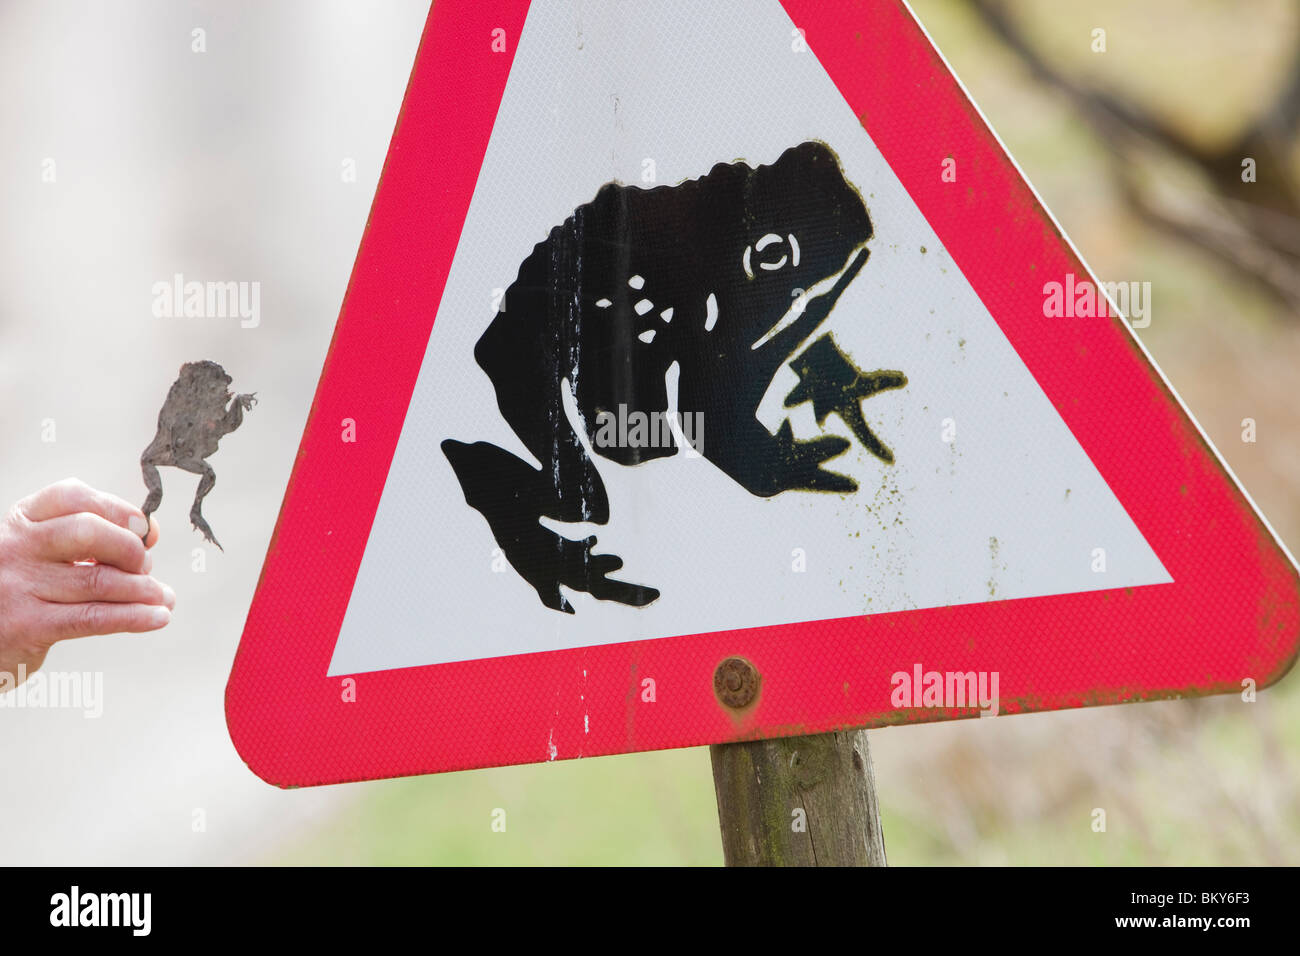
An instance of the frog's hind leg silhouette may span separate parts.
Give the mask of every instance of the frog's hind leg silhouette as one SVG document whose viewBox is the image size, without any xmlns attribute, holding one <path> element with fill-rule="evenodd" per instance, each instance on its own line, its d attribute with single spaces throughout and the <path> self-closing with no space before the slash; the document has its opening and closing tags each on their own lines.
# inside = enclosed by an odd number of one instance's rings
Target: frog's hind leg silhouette
<svg viewBox="0 0 1300 956">
<path fill-rule="evenodd" d="M 659 597 L 657 589 L 607 578 L 608 574 L 622 568 L 623 560 L 614 554 L 594 554 L 595 535 L 576 542 L 545 528 L 539 520 L 543 515 L 562 521 L 590 521 L 601 525 L 609 519 L 604 489 L 591 469 L 598 489 L 596 509 L 584 508 L 571 495 L 557 494 L 551 476 L 504 450 L 487 442 L 468 444 L 449 439 L 440 444 L 460 482 L 467 503 L 485 516 L 496 541 L 513 567 L 536 590 L 544 606 L 567 613 L 575 612 L 561 592 L 561 586 L 591 593 L 595 598 L 643 607 Z"/>
<path fill-rule="evenodd" d="M 556 533 L 539 523 L 543 516 L 559 522 L 605 524 L 609 521 L 609 499 L 600 476 L 564 410 L 561 391 L 570 388 L 568 363 L 572 343 L 550 342 L 543 322 L 522 321 L 515 316 L 546 315 L 553 293 L 560 302 L 565 298 L 547 282 L 546 262 L 531 256 L 521 268 L 521 279 L 506 295 L 512 302 L 512 313 L 499 312 L 475 345 L 474 358 L 493 383 L 500 412 L 511 429 L 541 466 L 541 470 L 507 451 L 484 441 L 469 445 L 449 438 L 440 445 L 456 474 L 468 504 L 484 515 L 498 544 L 513 567 L 534 588 L 545 607 L 574 614 L 560 587 L 591 593 L 593 598 L 644 607 L 659 597 L 657 589 L 607 578 L 624 564 L 618 555 L 593 553 L 596 537 L 575 541 Z"/>
</svg>

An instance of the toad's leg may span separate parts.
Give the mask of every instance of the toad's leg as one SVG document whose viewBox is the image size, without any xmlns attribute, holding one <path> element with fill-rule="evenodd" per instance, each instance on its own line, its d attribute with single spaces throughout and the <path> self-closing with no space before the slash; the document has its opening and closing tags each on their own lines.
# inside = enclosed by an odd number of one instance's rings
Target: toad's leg
<svg viewBox="0 0 1300 956">
<path fill-rule="evenodd" d="M 858 485 L 850 478 L 822 467 L 824 463 L 838 456 L 849 448 L 850 443 L 839 435 L 826 435 L 807 441 L 795 441 L 789 421 L 785 419 L 775 435 L 770 434 L 756 418 L 748 417 L 709 432 L 703 453 L 705 457 L 755 496 L 770 497 L 786 491 L 817 491 L 847 493 L 856 492 Z"/>
<path fill-rule="evenodd" d="M 485 516 L 497 543 L 513 567 L 535 589 L 544 606 L 567 613 L 575 613 L 561 591 L 561 586 L 590 593 L 595 598 L 636 606 L 648 605 L 660 595 L 656 589 L 607 578 L 608 573 L 618 570 L 624 562 L 617 555 L 594 554 L 595 535 L 576 542 L 543 527 L 538 518 L 558 511 L 549 473 L 541 472 L 511 453 L 487 442 L 468 444 L 448 439 L 441 446 L 460 482 L 467 503 Z"/>
<path fill-rule="evenodd" d="M 216 546 L 220 550 L 224 550 L 216 539 L 201 512 L 202 501 L 215 485 L 215 472 L 209 464 L 200 458 L 187 458 L 175 462 L 176 467 L 202 476 L 197 489 L 190 513 L 190 518 L 194 527 L 202 533 L 205 539 Z"/>
<path fill-rule="evenodd" d="M 848 493 L 858 490 L 855 481 L 821 466 L 847 450 L 850 443 L 841 436 L 827 435 L 808 441 L 795 441 L 788 418 L 773 436 L 753 413 L 771 376 L 764 368 L 755 379 L 746 369 L 682 370 L 678 385 L 678 409 L 683 415 L 698 414 L 706 427 L 701 455 L 751 493 L 766 498 L 788 491 L 807 490 Z"/>
<path fill-rule="evenodd" d="M 162 482 L 157 466 L 162 465 L 171 465 L 173 462 L 170 448 L 160 431 L 142 454 L 140 461 L 143 479 L 147 490 L 147 497 L 141 509 L 147 520 L 159 508 L 163 495 Z"/>
<path fill-rule="evenodd" d="M 161 502 L 163 494 L 161 478 L 156 465 L 149 461 L 142 461 L 141 466 L 143 478 L 148 494 L 142 508 L 143 513 L 147 519 L 157 510 Z"/>
<path fill-rule="evenodd" d="M 483 514 L 507 559 L 537 592 L 544 606 L 571 614 L 574 610 L 561 593 L 561 586 L 590 593 L 596 598 L 637 606 L 647 605 L 660 595 L 652 588 L 609 579 L 605 576 L 623 565 L 621 557 L 594 554 L 595 536 L 575 542 L 543 526 L 539 519 L 604 524 L 610 519 L 608 497 L 597 468 L 585 450 L 564 408 L 561 389 L 568 388 L 568 371 L 555 356 L 563 351 L 546 342 L 544 319 L 547 309 L 523 288 L 506 293 L 512 311 L 499 313 L 476 345 L 475 357 L 494 385 L 501 416 L 541 465 L 540 470 L 505 450 L 483 441 L 471 445 L 448 439 L 441 446 L 456 473 L 468 504 Z"/>
</svg>

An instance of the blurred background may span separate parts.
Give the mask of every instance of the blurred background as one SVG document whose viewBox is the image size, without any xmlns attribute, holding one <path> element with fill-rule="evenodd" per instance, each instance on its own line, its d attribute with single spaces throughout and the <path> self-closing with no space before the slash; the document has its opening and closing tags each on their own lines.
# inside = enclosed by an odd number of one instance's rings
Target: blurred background
<svg viewBox="0 0 1300 956">
<path fill-rule="evenodd" d="M 180 863 L 719 864 L 722 858 L 707 748 L 281 792 L 254 778 L 232 749 L 223 720 L 223 691 L 377 181 L 428 6 L 424 0 L 3 1 L 0 5 L 0 508 L 68 474 L 136 501 L 144 498 L 137 460 L 180 363 L 203 356 L 218 361 L 262 401 L 212 460 L 219 480 L 204 509 L 226 552 L 204 547 L 186 519 L 197 478 L 166 468 L 154 572 L 180 595 L 173 624 L 158 635 L 95 638 L 55 646 L 47 669 L 104 672 L 104 716 L 57 710 L 0 710 L 0 864 Z M 1139 335 L 1284 541 L 1300 544 L 1300 269 L 1300 6 L 1292 0 L 1155 0 L 1067 5 L 1048 0 L 915 0 L 912 7 L 1007 147 L 1100 279 L 1152 283 L 1151 323 Z M 1234 696 L 876 730 L 870 734 L 891 864 L 1300 864 L 1300 678 L 1293 676 L 1248 704 Z M 152 286 L 173 276 L 261 283 L 261 320 L 154 318 Z M 508 832 L 489 829 L 495 807 L 508 810 Z M 1242 183 L 1242 159 L 1255 159 L 1257 182 Z M 1092 831 L 1093 808 L 1107 810 L 1107 832 Z M 1255 419 L 1257 442 L 1242 441 L 1244 418 Z"/>
</svg>

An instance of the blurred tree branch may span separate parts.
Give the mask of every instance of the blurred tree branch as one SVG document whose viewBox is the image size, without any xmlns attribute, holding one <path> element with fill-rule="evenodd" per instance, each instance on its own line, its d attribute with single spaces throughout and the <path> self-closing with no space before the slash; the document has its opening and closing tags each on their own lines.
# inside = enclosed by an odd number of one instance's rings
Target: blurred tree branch
<svg viewBox="0 0 1300 956">
<path fill-rule="evenodd" d="M 1295 313 L 1300 313 L 1300 184 L 1291 158 L 1300 124 L 1300 30 L 1287 76 L 1270 105 L 1228 142 L 1219 148 L 1206 148 L 1144 108 L 1080 80 L 1068 76 L 1042 56 L 1000 0 L 968 0 L 986 26 L 1025 63 L 1036 80 L 1061 93 L 1101 139 L 1112 147 L 1110 171 L 1134 214 L 1157 229 L 1208 254 L 1279 298 Z M 1202 197 L 1161 188 L 1145 171 L 1162 154 L 1199 173 L 1208 190 Z M 1257 182 L 1243 180 L 1243 160 L 1253 158 Z"/>
</svg>

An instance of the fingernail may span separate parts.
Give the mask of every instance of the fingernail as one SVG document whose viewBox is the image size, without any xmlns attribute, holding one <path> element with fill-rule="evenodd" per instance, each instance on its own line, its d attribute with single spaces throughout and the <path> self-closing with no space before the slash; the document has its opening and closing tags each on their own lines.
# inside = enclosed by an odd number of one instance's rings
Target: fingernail
<svg viewBox="0 0 1300 956">
<path fill-rule="evenodd" d="M 132 514 L 128 520 L 128 529 L 134 534 L 142 538 L 146 535 L 149 529 L 148 521 L 140 515 Z"/>
<path fill-rule="evenodd" d="M 152 606 L 149 611 L 149 623 L 153 626 L 158 627 L 165 626 L 170 620 L 171 616 L 171 612 L 168 608 L 160 606 Z"/>
<path fill-rule="evenodd" d="M 148 574 L 152 571 L 153 565 L 152 555 L 146 552 L 143 569 L 143 574 Z"/>
<path fill-rule="evenodd" d="M 176 596 L 173 590 L 166 584 L 161 584 L 165 604 L 170 609 L 174 608 L 176 599 Z"/>
</svg>

